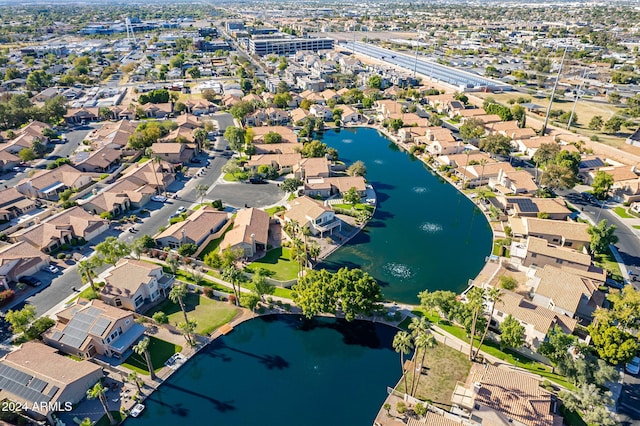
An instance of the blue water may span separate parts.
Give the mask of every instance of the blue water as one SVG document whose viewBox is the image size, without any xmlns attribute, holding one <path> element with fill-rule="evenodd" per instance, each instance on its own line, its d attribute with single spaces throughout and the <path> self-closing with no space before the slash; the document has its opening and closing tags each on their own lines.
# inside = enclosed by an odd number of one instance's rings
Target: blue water
<svg viewBox="0 0 640 426">
<path fill-rule="evenodd" d="M 396 330 L 388 326 L 362 321 L 347 322 L 328 318 L 309 320 L 291 314 L 257 318 L 241 324 L 229 335 L 217 339 L 182 367 L 145 401 L 146 409 L 141 417 L 127 420 L 127 426 L 162 426 L 166 425 L 311 426 L 370 426 L 386 396 L 386 387 L 395 385 L 400 375 L 399 357 L 392 349 L 392 340 Z"/>
<path fill-rule="evenodd" d="M 337 149 L 341 160 L 348 164 L 360 159 L 367 167 L 367 179 L 375 188 L 378 199 L 378 206 L 373 219 L 361 233 L 326 259 L 322 266 L 334 270 L 342 266 L 363 268 L 382 284 L 385 298 L 407 303 L 418 303 L 417 294 L 424 289 L 434 290 L 443 289 L 459 292 L 466 288 L 469 279 L 474 279 L 483 266 L 485 257 L 490 254 L 492 234 L 487 220 L 474 204 L 452 186 L 430 170 L 419 160 L 403 151 L 376 130 L 368 127 L 325 132 L 322 141 Z"/>
</svg>

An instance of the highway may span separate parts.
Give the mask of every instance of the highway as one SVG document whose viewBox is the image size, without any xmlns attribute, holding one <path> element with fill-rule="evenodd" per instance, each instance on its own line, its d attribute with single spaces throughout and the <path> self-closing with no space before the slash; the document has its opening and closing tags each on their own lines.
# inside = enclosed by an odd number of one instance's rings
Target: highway
<svg viewBox="0 0 640 426">
<path fill-rule="evenodd" d="M 415 72 L 446 83 L 453 85 L 461 89 L 477 89 L 486 87 L 495 90 L 513 90 L 510 85 L 446 66 L 411 55 L 407 55 L 402 53 L 360 42 L 342 41 L 338 43 L 344 48 L 353 52 L 387 62 L 387 63 L 401 67 L 411 72 Z"/>
</svg>

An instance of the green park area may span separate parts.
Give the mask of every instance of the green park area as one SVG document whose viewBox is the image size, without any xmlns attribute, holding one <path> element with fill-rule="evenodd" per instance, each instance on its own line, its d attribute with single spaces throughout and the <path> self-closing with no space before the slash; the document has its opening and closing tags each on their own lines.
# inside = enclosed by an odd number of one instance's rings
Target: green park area
<svg viewBox="0 0 640 426">
<path fill-rule="evenodd" d="M 152 336 L 149 339 L 149 351 L 153 367 L 156 372 L 163 368 L 166 361 L 168 359 L 174 354 L 181 351 L 182 347 Z M 123 364 L 123 366 L 142 374 L 148 375 L 149 373 L 147 364 L 143 354 L 138 354 L 134 352 Z"/>
<path fill-rule="evenodd" d="M 264 257 L 249 264 L 249 268 L 252 270 L 264 269 L 270 273 L 270 277 L 276 280 L 285 281 L 291 280 L 296 278 L 298 274 L 298 264 L 291 258 L 292 253 L 290 248 L 283 247 L 279 247 L 268 251 Z"/>
</svg>

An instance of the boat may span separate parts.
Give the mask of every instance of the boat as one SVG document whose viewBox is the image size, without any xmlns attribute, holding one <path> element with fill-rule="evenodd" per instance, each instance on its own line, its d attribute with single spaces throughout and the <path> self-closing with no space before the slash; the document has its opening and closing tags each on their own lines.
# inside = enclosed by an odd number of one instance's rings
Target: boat
<svg viewBox="0 0 640 426">
<path fill-rule="evenodd" d="M 130 415 L 134 417 L 138 417 L 143 411 L 145 409 L 145 405 L 138 403 L 131 409 Z"/>
</svg>

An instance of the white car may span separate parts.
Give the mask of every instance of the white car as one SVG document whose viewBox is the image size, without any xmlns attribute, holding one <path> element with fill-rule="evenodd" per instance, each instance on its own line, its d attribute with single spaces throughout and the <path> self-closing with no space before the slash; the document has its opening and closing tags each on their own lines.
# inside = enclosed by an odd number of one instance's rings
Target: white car
<svg viewBox="0 0 640 426">
<path fill-rule="evenodd" d="M 186 208 L 184 206 L 180 206 L 177 210 L 177 213 L 180 214 L 186 211 Z"/>
<path fill-rule="evenodd" d="M 625 365 L 625 370 L 629 373 L 635 375 L 637 375 L 640 371 L 640 357 L 636 356 L 630 361 L 630 362 Z"/>
<path fill-rule="evenodd" d="M 137 403 L 131 410 L 130 415 L 133 417 L 137 417 L 142 413 L 145 408 L 145 405 Z"/>
<path fill-rule="evenodd" d="M 163 203 L 167 201 L 167 197 L 160 195 L 155 195 L 151 197 L 151 199 L 152 201 L 159 202 Z"/>
<path fill-rule="evenodd" d="M 55 274 L 59 272 L 59 268 L 57 266 L 53 265 L 49 265 L 47 268 L 48 271 Z"/>
</svg>

